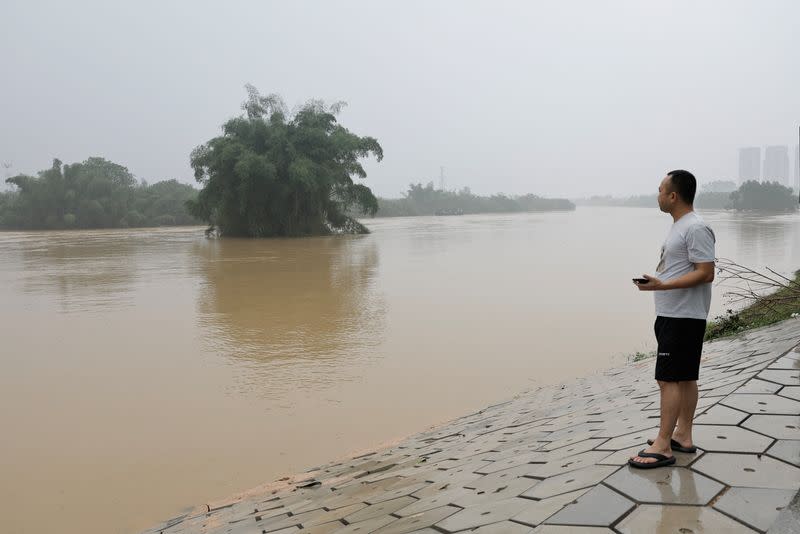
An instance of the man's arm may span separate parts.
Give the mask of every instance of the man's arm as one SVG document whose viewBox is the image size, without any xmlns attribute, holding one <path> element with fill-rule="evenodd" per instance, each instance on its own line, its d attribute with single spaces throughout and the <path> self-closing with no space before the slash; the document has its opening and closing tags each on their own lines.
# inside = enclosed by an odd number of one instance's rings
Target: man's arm
<svg viewBox="0 0 800 534">
<path fill-rule="evenodd" d="M 694 269 L 693 271 L 675 279 L 663 282 L 657 278 L 646 275 L 643 276 L 648 280 L 648 284 L 637 284 L 638 288 L 643 291 L 654 290 L 667 290 L 689 288 L 714 281 L 715 262 L 704 262 L 702 263 L 694 263 Z"/>
</svg>

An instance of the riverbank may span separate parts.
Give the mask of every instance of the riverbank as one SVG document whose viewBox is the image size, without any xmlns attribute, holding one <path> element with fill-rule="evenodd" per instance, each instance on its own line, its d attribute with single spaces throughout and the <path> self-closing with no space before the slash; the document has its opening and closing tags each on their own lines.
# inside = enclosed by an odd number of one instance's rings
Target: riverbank
<svg viewBox="0 0 800 534">
<path fill-rule="evenodd" d="M 793 280 L 783 279 L 778 275 L 772 276 L 776 281 L 781 283 L 785 286 L 738 311 L 730 310 L 725 314 L 708 323 L 705 337 L 706 341 L 732 335 L 751 329 L 774 324 L 800 314 L 800 270 L 795 272 Z"/>
<path fill-rule="evenodd" d="M 656 430 L 658 422 L 658 390 L 652 378 L 652 362 L 644 361 L 559 385 L 539 388 L 405 440 L 390 447 L 344 461 L 327 464 L 226 501 L 198 507 L 145 532 L 149 533 L 296 532 L 319 534 L 335 532 L 423 533 L 476 531 L 493 533 L 572 532 L 579 527 L 594 527 L 596 532 L 630 533 L 659 531 L 765 532 L 800 489 L 800 319 L 794 318 L 776 324 L 705 344 L 695 430 L 696 454 L 678 454 L 675 467 L 645 471 L 633 470 L 624 463 Z"/>
</svg>

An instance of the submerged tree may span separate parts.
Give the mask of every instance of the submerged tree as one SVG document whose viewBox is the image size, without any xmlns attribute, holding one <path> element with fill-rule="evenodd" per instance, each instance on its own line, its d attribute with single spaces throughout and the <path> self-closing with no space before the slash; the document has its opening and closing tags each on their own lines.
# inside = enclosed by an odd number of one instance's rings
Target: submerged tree
<svg viewBox="0 0 800 534">
<path fill-rule="evenodd" d="M 335 118 L 343 105 L 339 103 L 327 108 L 319 101 L 310 101 L 291 115 L 278 95 L 262 96 L 254 87 L 247 85 L 248 99 L 242 106 L 246 114 L 225 122 L 222 135 L 196 148 L 190 156 L 197 181 L 203 186 L 196 202 L 190 203 L 190 210 L 197 217 L 208 222 L 223 235 L 255 237 L 319 235 L 339 232 L 366 233 L 367 229 L 346 213 L 354 207 L 364 214 L 375 214 L 378 201 L 369 188 L 353 181 L 353 177 L 366 178 L 366 173 L 358 160 L 373 154 L 379 162 L 383 156 L 382 148 L 373 137 L 358 137 L 339 124 Z"/>
</svg>

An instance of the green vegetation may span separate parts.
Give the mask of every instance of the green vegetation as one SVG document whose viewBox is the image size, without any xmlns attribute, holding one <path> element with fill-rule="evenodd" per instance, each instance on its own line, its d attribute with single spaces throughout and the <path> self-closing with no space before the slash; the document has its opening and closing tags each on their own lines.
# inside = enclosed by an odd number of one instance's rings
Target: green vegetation
<svg viewBox="0 0 800 534">
<path fill-rule="evenodd" d="M 128 227 L 198 224 L 197 220 L 188 213 L 186 203 L 196 197 L 197 191 L 189 185 L 170 180 L 149 185 L 145 182 L 137 183 L 134 177 L 125 167 L 98 157 L 92 157 L 81 163 L 66 165 L 56 159 L 50 169 L 39 172 L 37 176 L 20 175 L 6 179 L 16 190 L 0 194 L 0 228 L 15 229 L 121 228 Z"/>
<path fill-rule="evenodd" d="M 754 181 L 747 181 L 741 185 L 737 191 L 731 193 L 731 206 L 737 210 L 770 211 L 781 212 L 796 211 L 798 207 L 797 198 L 789 187 L 783 186 L 776 182 L 769 182 L 761 183 Z"/>
<path fill-rule="evenodd" d="M 633 362 L 637 362 L 648 359 L 656 357 L 656 351 L 652 351 L 646 352 L 638 351 L 633 354 L 627 357 L 628 361 Z"/>
<path fill-rule="evenodd" d="M 797 197 L 790 188 L 783 186 L 776 182 L 762 182 L 749 181 L 744 183 L 737 189 L 730 191 L 725 191 L 733 183 L 726 181 L 716 181 L 709 184 L 710 188 L 705 188 L 696 195 L 694 206 L 699 209 L 733 209 L 739 211 L 749 211 L 772 212 L 776 213 L 796 211 L 798 207 Z M 632 196 L 625 198 L 616 198 L 609 196 L 595 196 L 578 201 L 578 205 L 601 206 L 636 207 L 657 207 L 657 194 Z"/>
<path fill-rule="evenodd" d="M 800 271 L 796 271 L 794 280 L 784 284 L 777 291 L 762 297 L 755 298 L 753 303 L 739 311 L 727 310 L 725 314 L 708 323 L 705 336 L 706 341 L 739 333 L 743 331 L 769 325 L 787 319 L 800 313 Z"/>
<path fill-rule="evenodd" d="M 365 178 L 366 174 L 359 160 L 372 154 L 380 161 L 383 156 L 382 148 L 373 137 L 358 137 L 337 123 L 336 116 L 342 103 L 327 108 L 319 101 L 308 102 L 291 116 L 278 95 L 261 96 L 255 88 L 248 85 L 248 100 L 242 105 L 245 115 L 227 121 L 223 126 L 223 134 L 196 148 L 191 155 L 191 165 L 202 188 L 196 201 L 190 203 L 190 211 L 200 219 L 209 223 L 222 235 L 253 237 L 318 235 L 340 232 L 366 233 L 367 229 L 347 213 L 355 208 L 363 214 L 374 214 L 378 208 L 378 201 L 369 188 L 353 182 L 353 177 Z"/>
<path fill-rule="evenodd" d="M 473 195 L 468 187 L 456 192 L 435 189 L 431 182 L 424 186 L 420 183 L 410 185 L 404 198 L 396 199 L 378 199 L 378 208 L 376 216 L 381 217 L 451 214 L 498 213 L 558 210 L 575 210 L 575 205 L 567 199 L 546 199 L 532 194 L 512 197 L 500 194 L 484 197 Z"/>
</svg>

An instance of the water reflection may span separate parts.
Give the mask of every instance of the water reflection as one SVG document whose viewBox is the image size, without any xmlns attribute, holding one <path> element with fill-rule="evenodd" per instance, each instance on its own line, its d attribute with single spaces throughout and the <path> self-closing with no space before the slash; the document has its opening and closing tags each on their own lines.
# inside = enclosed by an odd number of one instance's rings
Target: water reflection
<svg viewBox="0 0 800 534">
<path fill-rule="evenodd" d="M 143 295 L 149 295 L 143 286 L 155 286 L 175 280 L 186 280 L 190 266 L 185 251 L 188 244 L 203 239 L 197 228 L 73 231 L 4 234 L 1 243 L 3 258 L 0 262 L 0 270 L 5 262 L 10 270 L 22 268 L 22 273 L 10 273 L 10 280 L 21 285 L 23 294 L 55 300 L 61 313 L 86 312 L 108 312 L 133 307 Z M 161 289 L 155 298 L 173 298 Z"/>
<path fill-rule="evenodd" d="M 736 252 L 735 257 L 738 262 L 753 267 L 763 267 L 768 266 L 782 270 L 791 271 L 797 268 L 797 262 L 800 258 L 800 218 L 796 215 L 781 215 L 769 216 L 754 214 L 739 214 L 733 215 L 727 214 L 721 223 L 732 228 L 736 239 Z"/>
<path fill-rule="evenodd" d="M 212 240 L 195 243 L 193 247 L 202 283 L 198 296 L 198 318 L 206 348 L 247 366 L 240 385 L 251 390 L 257 384 L 260 395 L 277 396 L 288 388 L 300 387 L 313 389 L 343 378 L 340 368 L 345 363 L 365 363 L 375 356 L 383 335 L 385 311 L 382 297 L 377 288 L 378 248 L 371 237 L 335 237 L 276 240 Z"/>
<path fill-rule="evenodd" d="M 79 236 L 73 232 L 32 234 L 27 236 L 24 241 L 20 241 L 18 250 L 24 270 L 21 281 L 23 290 L 26 294 L 55 299 L 61 312 L 89 312 L 129 306 L 133 304 L 132 283 L 138 275 L 137 256 L 141 248 L 139 240 L 129 239 L 130 233 L 113 235 L 108 232 L 85 232 Z M 5 246 L 15 248 L 13 242 L 6 241 Z"/>
</svg>

